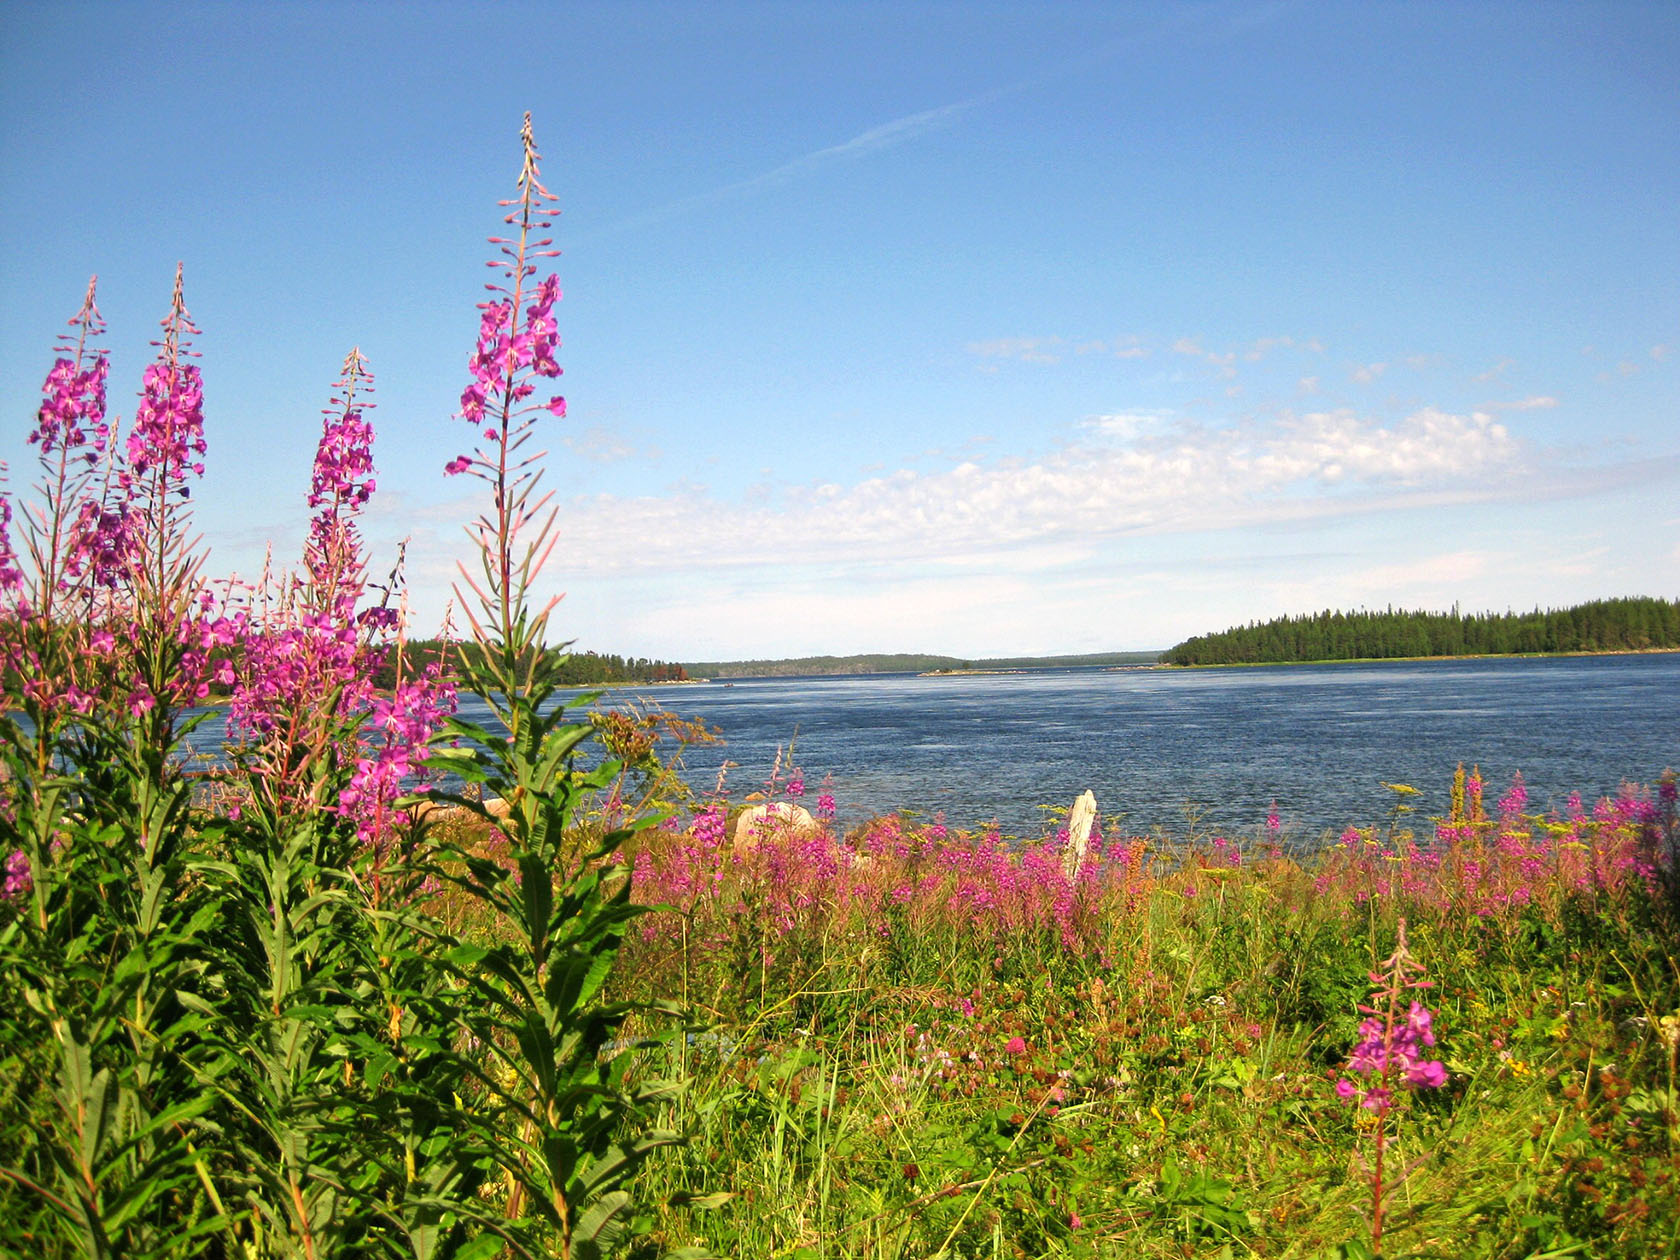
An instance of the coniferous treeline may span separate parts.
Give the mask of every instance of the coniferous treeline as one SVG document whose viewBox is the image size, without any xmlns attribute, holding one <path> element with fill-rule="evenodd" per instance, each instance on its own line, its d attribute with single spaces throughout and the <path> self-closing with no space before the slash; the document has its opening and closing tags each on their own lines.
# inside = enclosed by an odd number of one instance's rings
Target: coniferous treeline
<svg viewBox="0 0 1680 1260">
<path fill-rule="evenodd" d="M 687 681 L 689 676 L 682 664 L 586 651 L 571 653 L 560 670 L 562 685 L 571 686 L 676 682 Z M 435 663 L 441 663 L 446 672 L 456 671 L 459 661 L 458 652 L 464 651 L 474 661 L 479 650 L 475 644 L 430 639 L 408 641 L 404 647 L 403 674 L 413 679 Z M 397 661 L 395 652 L 390 652 L 381 666 L 371 674 L 375 689 L 388 691 L 396 685 Z M 211 666 L 223 658 L 239 659 L 238 649 L 217 648 L 210 656 Z M 223 699 L 231 693 L 232 687 L 214 680 L 210 684 L 210 695 Z"/>
<path fill-rule="evenodd" d="M 685 681 L 689 677 L 681 664 L 588 651 L 571 653 L 560 667 L 559 678 L 562 685 L 575 686 L 627 683 L 651 683 Z M 471 656 L 479 651 L 477 645 L 433 639 L 410 640 L 405 646 L 404 673 L 412 677 L 439 661 L 447 671 L 454 669 L 461 651 Z M 387 689 L 395 685 L 396 657 L 391 653 L 374 678 L 376 688 Z"/>
<path fill-rule="evenodd" d="M 1593 601 L 1570 608 L 1529 612 L 1469 614 L 1395 610 L 1317 613 L 1275 619 L 1188 639 L 1163 653 L 1162 661 L 1176 666 L 1514 654 L 1680 649 L 1680 601 L 1640 597 Z"/>
</svg>

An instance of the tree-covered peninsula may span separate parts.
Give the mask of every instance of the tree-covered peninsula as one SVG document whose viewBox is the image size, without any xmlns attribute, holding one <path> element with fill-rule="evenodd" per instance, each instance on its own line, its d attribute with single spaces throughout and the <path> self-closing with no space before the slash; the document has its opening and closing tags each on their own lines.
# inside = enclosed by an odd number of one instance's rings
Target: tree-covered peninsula
<svg viewBox="0 0 1680 1260">
<path fill-rule="evenodd" d="M 1499 613 L 1432 612 L 1395 610 L 1340 612 L 1326 611 L 1253 623 L 1185 640 L 1164 653 L 1162 661 L 1177 666 L 1525 654 L 1680 650 L 1680 601 L 1640 597 L 1592 601 L 1568 608 Z"/>
</svg>

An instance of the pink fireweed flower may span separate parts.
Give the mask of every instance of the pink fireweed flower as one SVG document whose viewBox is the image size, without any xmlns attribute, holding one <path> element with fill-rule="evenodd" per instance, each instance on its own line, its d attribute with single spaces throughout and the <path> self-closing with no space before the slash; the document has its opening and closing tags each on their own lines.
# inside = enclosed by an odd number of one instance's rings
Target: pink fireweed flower
<svg viewBox="0 0 1680 1260">
<path fill-rule="evenodd" d="M 65 567 L 68 577 L 84 577 L 93 587 L 114 589 L 123 583 L 125 561 L 133 546 L 136 523 L 135 516 L 125 503 L 106 503 L 84 499 L 72 527 Z"/>
<path fill-rule="evenodd" d="M 1022 1037 L 1017 1035 L 1010 1038 L 1005 1046 L 1005 1053 L 1012 1055 L 1020 1055 L 1027 1053 L 1027 1046 L 1025 1041 Z"/>
<path fill-rule="evenodd" d="M 494 238 L 505 261 L 492 259 L 487 265 L 502 271 L 503 284 L 487 286 L 496 296 L 480 304 L 480 332 L 468 365 L 472 379 L 461 394 L 459 417 L 478 428 L 494 451 L 480 451 L 476 460 L 461 455 L 446 466 L 446 472 L 454 476 L 480 465 L 486 478 L 496 480 L 514 474 L 516 482 L 525 480 L 535 456 L 510 469 L 507 458 L 530 429 L 536 413 L 565 416 L 565 400 L 557 394 L 537 403 L 534 378 L 557 379 L 563 371 L 555 356 L 561 341 L 553 309 L 562 296 L 557 275 L 550 274 L 530 289 L 525 282 L 537 272 L 530 259 L 557 255 L 550 238 L 532 239 L 533 235 L 552 228 L 548 204 L 558 200 L 539 182 L 537 153 L 527 113 L 522 134 L 526 156 L 519 182 L 524 196 L 507 204 L 515 207 L 504 221 L 520 230 L 517 240 Z"/>
<path fill-rule="evenodd" d="M 184 498 L 191 494 L 186 482 L 189 473 L 201 477 L 205 468 L 200 459 L 207 450 L 203 428 L 203 391 L 201 375 L 197 366 L 185 361 L 192 353 L 187 347 L 190 336 L 199 333 L 186 310 L 182 296 L 182 268 L 178 265 L 170 313 L 164 320 L 165 336 L 158 361 L 145 369 L 141 398 L 127 442 L 127 468 L 122 477 L 125 485 L 147 484 L 150 496 L 157 499 L 172 493 Z"/>
<path fill-rule="evenodd" d="M 339 814 L 356 822 L 358 835 L 365 843 L 379 844 L 389 835 L 394 819 L 393 803 L 403 794 L 406 779 L 422 768 L 430 753 L 429 740 L 456 708 L 456 693 L 452 682 L 435 668 L 423 676 L 399 685 L 390 697 L 379 697 L 373 703 L 370 722 L 376 742 L 357 762 L 356 769 L 339 800 Z"/>
<path fill-rule="evenodd" d="M 1267 831 L 1275 835 L 1282 828 L 1275 799 L 1271 804 L 1266 820 Z"/>
<path fill-rule="evenodd" d="M 43 401 L 37 413 L 37 424 L 26 440 L 40 447 L 42 458 L 55 450 L 91 466 L 104 451 L 110 430 L 105 418 L 108 363 L 105 350 L 92 351 L 88 343 L 106 329 L 95 302 L 96 276 L 90 279 L 81 307 L 68 323 L 75 333 L 62 336 L 55 347 L 56 359 L 43 386 Z"/>
<path fill-rule="evenodd" d="M 0 591 L 13 591 L 22 585 L 23 574 L 10 537 L 10 527 L 12 520 L 12 510 L 10 498 L 0 493 Z M 0 462 L 0 473 L 4 472 L 4 464 Z"/>
<path fill-rule="evenodd" d="M 1527 803 L 1528 795 L 1520 770 L 1514 773 L 1512 782 L 1508 791 L 1499 802 L 1502 820 L 1509 821 L 1516 819 L 1522 812 Z"/>
<path fill-rule="evenodd" d="M 694 839 L 699 844 L 714 848 L 722 844 L 726 837 L 727 823 L 724 807 L 720 804 L 714 803 L 695 816 L 692 827 Z"/>
<path fill-rule="evenodd" d="M 353 349 L 347 357 L 342 378 L 336 383 L 333 404 L 324 410 L 323 431 L 314 461 L 308 505 L 312 508 L 338 503 L 356 510 L 366 505 L 375 489 L 371 449 L 374 430 L 363 417 L 363 410 L 373 405 L 356 396 L 372 392 L 372 375 L 358 349 Z"/>
<path fill-rule="evenodd" d="M 79 587 L 116 585 L 108 572 L 100 570 L 102 555 L 109 547 L 115 509 L 101 501 L 95 468 L 110 452 L 112 426 L 106 415 L 108 364 L 105 352 L 91 344 L 105 330 L 95 302 L 96 277 L 91 279 L 79 310 L 55 345 L 55 362 L 44 383 L 35 427 L 27 441 L 36 447 L 43 475 L 39 485 L 43 501 L 28 521 L 28 546 L 39 566 L 32 598 L 37 610 L 50 619 L 56 618 L 55 598 Z"/>
<path fill-rule="evenodd" d="M 1448 1078 L 1443 1063 L 1425 1058 L 1424 1049 L 1435 1045 L 1432 1011 L 1413 998 L 1403 1017 L 1399 1010 L 1399 999 L 1405 990 L 1429 987 L 1431 982 L 1422 978 L 1423 967 L 1408 951 L 1405 936 L 1405 920 L 1399 922 L 1397 950 L 1373 976 L 1373 1004 L 1360 1007 L 1369 1016 L 1360 1024 L 1360 1039 L 1351 1052 L 1346 1068 L 1351 1074 L 1368 1078 L 1372 1083 L 1364 1088 L 1345 1078 L 1336 1083 L 1337 1096 L 1384 1116 L 1392 1108 L 1392 1086 L 1400 1085 L 1410 1089 L 1439 1088 Z"/>
<path fill-rule="evenodd" d="M 33 887 L 31 866 L 27 855 L 20 849 L 12 852 L 5 862 L 3 884 L 0 884 L 0 900 L 12 900 L 29 892 Z"/>
<path fill-rule="evenodd" d="M 62 358 L 56 360 L 43 386 L 44 400 L 37 413 L 37 427 L 28 434 L 28 443 L 40 446 L 43 455 L 61 449 L 75 451 L 88 444 L 92 449 L 77 452 L 84 462 L 92 464 L 102 450 L 109 431 L 104 422 L 108 363 L 102 351 L 89 368 L 79 372 L 72 361 Z"/>
<path fill-rule="evenodd" d="M 816 805 L 816 812 L 820 817 L 831 818 L 836 814 L 836 804 L 835 799 L 831 792 L 825 791 L 818 794 Z"/>
<path fill-rule="evenodd" d="M 329 406 L 323 411 L 323 427 L 312 470 L 309 506 L 316 510 L 305 549 L 305 566 L 310 578 L 311 607 L 343 623 L 363 593 L 364 567 L 361 542 L 354 521 L 376 490 L 372 452 L 374 430 L 363 414 L 374 406 L 366 397 L 372 393 L 373 376 L 358 349 L 351 349 Z M 362 623 L 371 632 L 382 627 Z"/>
<path fill-rule="evenodd" d="M 785 788 L 786 796 L 797 798 L 803 797 L 805 793 L 805 785 L 802 771 L 796 768 Z"/>
</svg>

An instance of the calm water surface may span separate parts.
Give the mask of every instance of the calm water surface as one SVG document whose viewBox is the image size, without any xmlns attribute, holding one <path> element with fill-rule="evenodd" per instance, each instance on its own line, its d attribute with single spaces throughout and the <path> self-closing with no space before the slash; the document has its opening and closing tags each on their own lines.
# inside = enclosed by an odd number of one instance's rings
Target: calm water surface
<svg viewBox="0 0 1680 1260">
<path fill-rule="evenodd" d="M 792 744 L 811 791 L 829 773 L 844 822 L 905 807 L 970 827 L 996 818 L 1009 835 L 1037 835 L 1045 827 L 1045 805 L 1065 805 L 1090 788 L 1103 815 L 1120 815 L 1129 829 L 1183 834 L 1193 816 L 1199 831 L 1257 832 L 1274 798 L 1287 835 L 1307 845 L 1350 824 L 1381 823 L 1393 798 L 1384 781 L 1419 787 L 1419 814 L 1443 813 L 1456 763 L 1480 763 L 1491 801 L 1522 770 L 1534 805 L 1613 793 L 1625 778 L 1650 783 L 1668 765 L 1680 766 L 1680 654 L 1613 657 L 1477 660 L 1193 670 L 1070 670 L 946 677 L 902 675 L 719 682 L 611 693 L 605 703 L 657 705 L 722 729 L 727 745 L 688 751 L 688 782 L 709 789 L 724 759 L 738 763 L 726 780 L 736 799 L 763 783 L 781 746 Z"/>
</svg>

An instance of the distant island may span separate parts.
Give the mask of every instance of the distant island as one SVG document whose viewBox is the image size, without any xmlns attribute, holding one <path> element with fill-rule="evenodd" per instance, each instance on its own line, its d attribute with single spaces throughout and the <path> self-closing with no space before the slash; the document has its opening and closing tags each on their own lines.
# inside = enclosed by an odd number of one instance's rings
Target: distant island
<svg viewBox="0 0 1680 1260">
<path fill-rule="evenodd" d="M 868 654 L 777 659 L 679 663 L 589 650 L 571 650 L 563 667 L 563 683 L 574 686 L 640 685 L 740 678 L 861 675 L 885 673 L 993 673 L 1042 668 L 1087 668 L 1155 666 L 1162 660 L 1160 651 L 1120 652 L 1077 655 L 976 659 L 924 654 Z M 456 651 L 476 652 L 474 645 L 426 639 L 409 641 L 404 648 L 403 670 L 411 675 L 435 664 L 451 669 Z M 374 684 L 388 689 L 395 684 L 397 663 L 393 654 L 376 674 Z"/>
<path fill-rule="evenodd" d="M 974 659 L 922 654 L 862 654 L 846 656 L 818 656 L 772 660 L 751 660 L 720 662 L 688 662 L 683 666 L 691 677 L 734 678 L 862 675 L 888 673 L 991 673 L 1044 668 L 1096 668 L 1158 664 L 1162 655 L 1157 651 L 1147 651 L 1058 656 Z"/>
<path fill-rule="evenodd" d="M 1680 601 L 1636 597 L 1593 601 L 1568 608 L 1500 613 L 1429 612 L 1396 610 L 1316 613 L 1275 619 L 1187 639 L 1161 655 L 1165 663 L 1178 666 L 1315 662 L 1412 658 L 1680 650 Z"/>
<path fill-rule="evenodd" d="M 1305 663 L 1368 660 L 1680 650 L 1680 601 L 1638 597 L 1592 601 L 1568 608 L 1499 613 L 1473 613 L 1396 610 L 1330 611 L 1276 618 L 1190 638 L 1167 650 L 986 658 L 910 653 L 877 653 L 678 663 L 592 651 L 571 651 L 565 669 L 565 682 L 577 686 L 638 685 L 718 679 L 843 676 L 882 674 L 971 675 L 1063 668 L 1109 669 L 1178 666 Z M 404 669 L 412 673 L 434 662 L 447 662 L 458 646 L 434 640 L 416 640 L 406 645 Z M 389 659 L 375 684 L 389 687 L 394 681 L 395 661 Z"/>
</svg>

